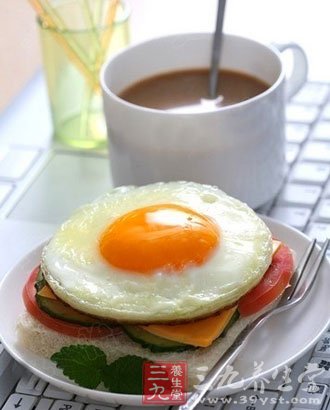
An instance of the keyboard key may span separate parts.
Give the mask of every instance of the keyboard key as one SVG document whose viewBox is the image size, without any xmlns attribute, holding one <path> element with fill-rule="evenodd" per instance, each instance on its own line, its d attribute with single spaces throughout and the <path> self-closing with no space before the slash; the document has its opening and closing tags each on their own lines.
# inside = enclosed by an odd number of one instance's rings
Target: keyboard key
<svg viewBox="0 0 330 410">
<path fill-rule="evenodd" d="M 316 383 L 324 383 L 328 385 L 329 385 L 330 379 L 330 358 L 328 358 L 312 357 L 309 361 L 310 365 L 312 363 L 316 363 L 318 367 L 317 366 L 318 370 L 316 370 L 312 373 L 308 375 L 308 374 L 304 376 L 303 381 L 312 381 Z M 308 378 L 312 376 L 312 379 Z"/>
<path fill-rule="evenodd" d="M 303 103 L 321 105 L 325 102 L 328 96 L 329 92 L 329 86 L 326 84 L 313 83 L 306 83 L 303 87 L 294 97 L 292 102 L 299 103 Z"/>
<path fill-rule="evenodd" d="M 313 218 L 315 221 L 326 222 L 330 222 L 330 199 L 322 199 L 318 205 L 318 206 L 314 214 Z"/>
<path fill-rule="evenodd" d="M 298 144 L 288 143 L 287 143 L 285 147 L 285 157 L 288 164 L 291 165 L 296 159 L 298 155 L 300 150 L 300 146 Z"/>
<path fill-rule="evenodd" d="M 295 165 L 291 172 L 290 181 L 297 182 L 302 182 L 313 183 L 323 185 L 327 180 L 330 174 L 330 165 L 318 163 L 299 162 L 299 163 Z"/>
<path fill-rule="evenodd" d="M 288 104 L 287 108 L 286 109 L 286 118 L 288 122 L 297 122 L 309 124 L 315 121 L 317 117 L 319 112 L 318 107 L 312 105 L 292 104 Z"/>
<path fill-rule="evenodd" d="M 143 406 L 134 406 L 122 405 L 124 406 L 120 406 L 120 410 L 148 410 L 146 409 L 155 410 L 163 410 L 171 408 L 168 406 L 153 406 L 149 405 Z"/>
<path fill-rule="evenodd" d="M 11 367 L 12 361 L 12 359 L 10 355 L 3 349 L 1 354 L 0 355 L 0 378 L 3 374 L 7 369 L 7 368 Z M 0 399 L 1 401 L 1 396 Z M 1 382 L 0 384 L 1 385 Z M 1 386 L 0 387 L 1 389 Z"/>
<path fill-rule="evenodd" d="M 70 400 L 72 399 L 74 395 L 68 392 L 66 392 L 50 384 L 49 384 L 43 394 L 45 397 L 50 398 L 66 400 Z"/>
<path fill-rule="evenodd" d="M 39 151 L 32 149 L 23 149 L 13 148 L 8 151 L 4 158 L 0 162 L 0 178 L 11 180 L 17 180 L 21 178 L 25 175 L 36 160 L 39 155 Z"/>
<path fill-rule="evenodd" d="M 306 404 L 308 406 L 307 408 L 311 410 L 314 409 L 321 409 L 321 408 L 326 397 L 328 386 L 322 384 L 318 384 L 303 382 L 300 386 L 298 390 L 296 395 L 297 403 L 295 403 L 295 407 L 302 408 L 306 408 Z"/>
<path fill-rule="evenodd" d="M 112 410 L 116 408 L 114 407 L 104 405 L 90 404 L 85 407 L 85 410 Z"/>
<path fill-rule="evenodd" d="M 224 409 L 224 405 L 221 401 L 221 398 L 220 400 L 216 400 L 216 402 L 213 400 L 208 401 L 208 399 L 207 398 L 203 398 L 203 403 L 196 404 L 198 405 L 195 408 L 195 410 L 220 410 Z M 171 410 L 174 409 L 172 410 L 176 409 L 176 407 L 172 407 Z"/>
<path fill-rule="evenodd" d="M 308 221 L 311 214 L 311 210 L 307 208 L 291 207 L 276 207 L 271 211 L 270 216 L 296 228 L 302 230 L 304 229 Z"/>
<path fill-rule="evenodd" d="M 38 403 L 35 409 L 36 410 L 49 410 L 51 407 L 54 401 L 54 400 L 43 398 L 38 402 Z"/>
<path fill-rule="evenodd" d="M 330 141 L 330 121 L 321 121 L 317 123 L 313 129 L 312 134 L 311 132 L 311 137 L 316 140 L 321 140 Z"/>
<path fill-rule="evenodd" d="M 329 359 L 330 359 L 330 334 L 328 331 L 317 344 L 314 350 L 313 356 L 322 357 Z"/>
<path fill-rule="evenodd" d="M 0 356 L 0 410 L 4 404 L 7 400 L 9 396 L 13 391 L 19 377 L 16 370 L 18 366 L 18 364 L 14 362 L 10 355 L 4 350 Z"/>
<path fill-rule="evenodd" d="M 37 400 L 37 398 L 35 397 L 21 394 L 17 394 L 15 393 L 10 396 L 7 401 L 2 408 L 2 410 L 31 410 L 34 406 Z"/>
<path fill-rule="evenodd" d="M 305 124 L 297 123 L 287 123 L 286 126 L 286 140 L 289 142 L 301 144 L 307 137 L 309 130 L 309 126 Z"/>
<path fill-rule="evenodd" d="M 322 194 L 323 197 L 326 198 L 330 198 L 330 181 L 328 181 L 328 182 L 324 188 Z"/>
<path fill-rule="evenodd" d="M 16 388 L 16 392 L 19 393 L 28 394 L 38 396 L 40 396 L 44 390 L 47 384 L 44 380 L 41 379 L 29 372 L 26 372 L 23 376 L 19 381 Z"/>
<path fill-rule="evenodd" d="M 330 238 L 330 224 L 313 222 L 309 224 L 306 234 L 311 238 L 316 238 L 319 244 L 320 244 L 324 243 L 327 238 Z"/>
<path fill-rule="evenodd" d="M 5 201 L 13 189 L 13 185 L 8 183 L 4 183 L 0 182 L 0 205 Z"/>
<path fill-rule="evenodd" d="M 268 202 L 255 210 L 258 213 L 266 215 L 268 214 L 273 206 L 274 202 L 273 200 L 272 200 Z"/>
<path fill-rule="evenodd" d="M 276 401 L 279 396 L 277 392 L 266 391 L 263 393 L 247 390 L 246 391 L 238 393 L 232 396 L 232 400 L 230 404 L 225 407 L 226 410 L 244 410 L 248 409 L 259 410 L 266 410 L 264 409 L 270 410 L 275 409 Z"/>
<path fill-rule="evenodd" d="M 321 193 L 321 187 L 313 185 L 302 185 L 298 184 L 288 183 L 284 188 L 281 193 L 278 199 L 278 205 L 290 205 L 295 206 L 293 205 L 299 206 L 314 207 Z"/>
<path fill-rule="evenodd" d="M 80 403 L 72 401 L 56 400 L 53 405 L 52 404 L 51 410 L 82 410 L 84 406 L 82 403 Z"/>
<path fill-rule="evenodd" d="M 84 404 L 90 404 L 99 408 L 99 406 L 103 406 L 104 404 L 103 402 L 99 402 L 94 400 L 87 397 L 77 395 L 74 399 L 75 401 L 80 402 Z M 109 405 L 111 406 L 107 406 L 107 408 L 115 409 L 116 408 L 120 406 L 118 405 Z"/>
<path fill-rule="evenodd" d="M 324 108 L 323 113 L 322 111 L 321 118 L 323 119 L 330 120 L 330 103 L 328 103 Z"/>
<path fill-rule="evenodd" d="M 308 142 L 304 147 L 302 153 L 302 159 L 305 160 L 315 161 L 328 162 L 330 163 L 330 143 L 322 142 Z"/>
<path fill-rule="evenodd" d="M 311 410 L 309 408 L 303 407 L 300 408 L 296 407 L 290 407 L 290 410 Z M 281 410 L 280 406 L 279 409 L 280 410 Z"/>
</svg>

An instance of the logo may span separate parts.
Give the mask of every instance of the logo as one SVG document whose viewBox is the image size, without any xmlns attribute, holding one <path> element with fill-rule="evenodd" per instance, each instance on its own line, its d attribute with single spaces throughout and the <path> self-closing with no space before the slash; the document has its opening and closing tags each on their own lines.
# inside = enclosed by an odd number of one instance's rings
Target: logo
<svg viewBox="0 0 330 410">
<path fill-rule="evenodd" d="M 152 405 L 156 404 L 169 405 L 177 405 L 184 404 L 187 399 L 187 363 L 183 361 L 171 362 L 166 362 L 160 361 L 158 362 L 145 362 L 143 368 L 143 394 L 142 403 Z"/>
</svg>

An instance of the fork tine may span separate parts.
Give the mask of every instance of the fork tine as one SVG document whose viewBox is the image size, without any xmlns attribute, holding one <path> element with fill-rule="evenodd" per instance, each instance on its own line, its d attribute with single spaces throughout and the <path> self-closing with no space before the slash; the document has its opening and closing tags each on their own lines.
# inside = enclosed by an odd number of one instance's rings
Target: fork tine
<svg viewBox="0 0 330 410">
<path fill-rule="evenodd" d="M 286 293 L 287 294 L 283 297 L 283 301 L 285 300 L 289 300 L 293 297 L 292 296 L 297 288 L 298 284 L 299 284 L 304 272 L 313 252 L 316 244 L 316 239 L 313 239 L 313 240 L 308 247 L 300 261 L 291 280 L 291 287 L 287 288 Z"/>
<path fill-rule="evenodd" d="M 309 280 L 307 286 L 304 290 L 302 295 L 300 297 L 306 296 L 310 290 L 312 288 L 318 274 L 319 270 L 324 258 L 328 248 L 330 241 L 328 238 L 323 245 L 321 250 L 318 254 L 316 259 L 308 274 Z M 294 296 L 296 292 L 301 279 L 303 275 L 300 275 L 300 277 L 296 283 L 294 288 L 291 294 L 288 298 L 288 300 L 291 300 Z"/>
</svg>

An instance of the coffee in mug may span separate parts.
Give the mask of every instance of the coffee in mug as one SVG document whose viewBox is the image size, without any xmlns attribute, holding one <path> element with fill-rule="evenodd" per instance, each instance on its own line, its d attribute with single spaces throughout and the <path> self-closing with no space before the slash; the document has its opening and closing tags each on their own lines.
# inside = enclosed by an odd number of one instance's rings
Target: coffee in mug
<svg viewBox="0 0 330 410">
<path fill-rule="evenodd" d="M 149 108 L 163 110 L 192 112 L 205 111 L 235 104 L 253 97 L 266 91 L 270 86 L 266 82 L 248 74 L 241 72 L 229 70 L 220 70 L 218 84 L 218 94 L 222 98 L 214 105 L 208 103 L 208 89 L 209 69 L 194 69 L 173 71 L 146 78 L 139 81 L 128 87 L 119 94 L 120 98 L 133 104 Z"/>
</svg>

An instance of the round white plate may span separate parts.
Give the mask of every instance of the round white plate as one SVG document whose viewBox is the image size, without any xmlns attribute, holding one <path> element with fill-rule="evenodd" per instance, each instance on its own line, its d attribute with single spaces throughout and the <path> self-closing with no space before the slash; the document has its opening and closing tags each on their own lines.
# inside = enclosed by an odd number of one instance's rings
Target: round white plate
<svg viewBox="0 0 330 410">
<path fill-rule="evenodd" d="M 302 304 L 288 311 L 271 318 L 259 329 L 253 334 L 244 350 L 236 360 L 233 365 L 240 377 L 234 380 L 239 382 L 224 386 L 217 390 L 217 395 L 221 396 L 233 393 L 249 385 L 253 387 L 255 364 L 261 365 L 262 370 L 257 377 L 266 378 L 271 376 L 275 370 L 291 364 L 311 348 L 329 326 L 330 300 L 329 296 L 330 282 L 330 271 L 329 260 L 323 264 L 321 274 L 312 292 Z M 70 392 L 98 401 L 116 404 L 141 405 L 142 396 L 118 394 L 79 387 L 63 376 L 51 361 L 43 358 L 25 349 L 18 344 L 15 328 L 18 315 L 24 311 L 24 307 L 21 296 L 23 287 L 29 274 L 33 268 L 39 264 L 41 251 L 44 243 L 30 253 L 12 270 L 6 275 L 0 285 L 0 338 L 6 350 L 19 362 L 35 374 L 56 386 Z M 298 231 L 268 218 L 264 218 L 274 236 L 289 245 L 296 253 L 298 260 L 308 245 L 309 239 Z"/>
</svg>

